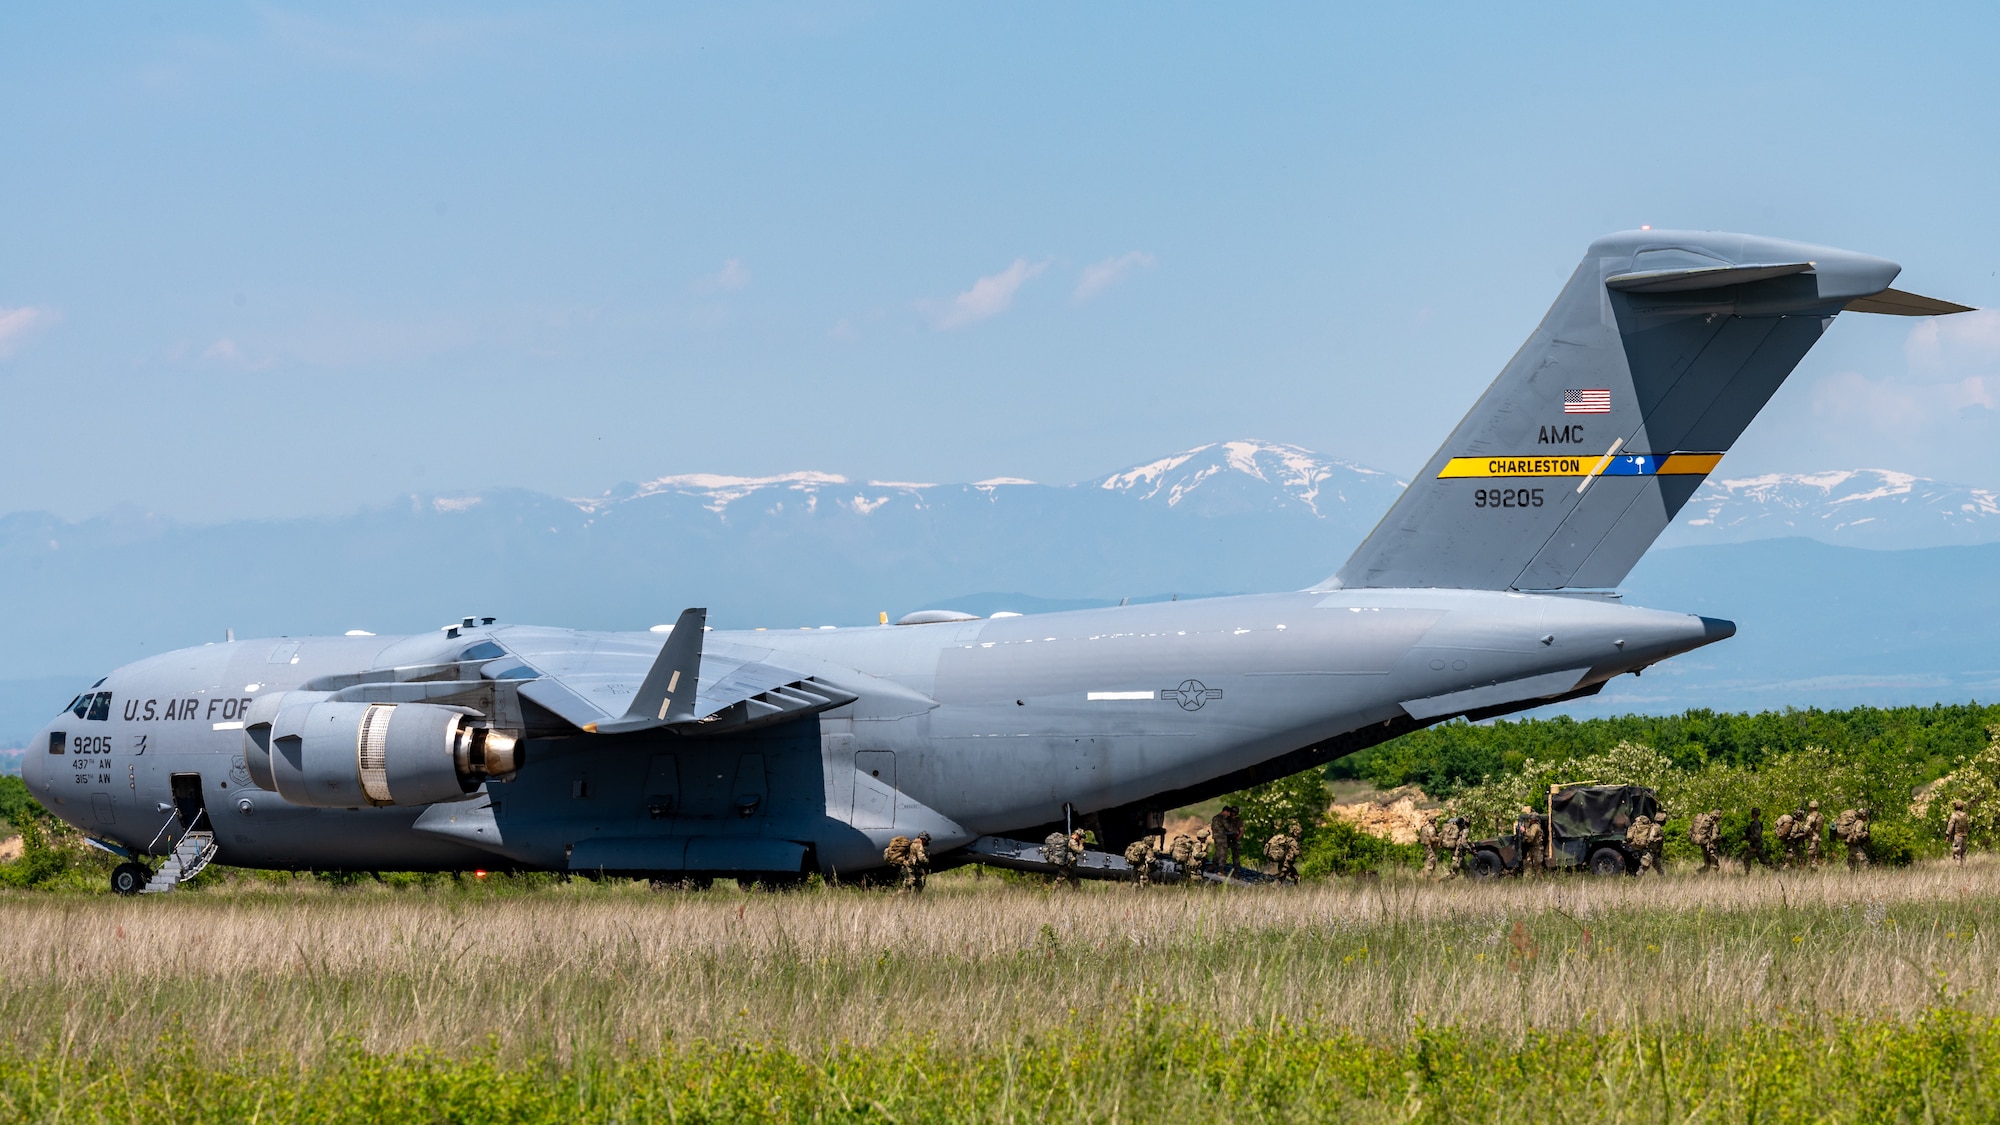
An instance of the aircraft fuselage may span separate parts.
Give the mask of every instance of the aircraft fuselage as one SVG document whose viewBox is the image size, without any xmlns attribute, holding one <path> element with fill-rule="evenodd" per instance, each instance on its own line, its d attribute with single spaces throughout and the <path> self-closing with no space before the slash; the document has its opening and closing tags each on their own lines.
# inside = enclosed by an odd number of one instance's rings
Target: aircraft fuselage
<svg viewBox="0 0 2000 1125">
<path fill-rule="evenodd" d="M 496 625 L 405 637 L 333 636 L 236 641 L 185 649 L 122 666 L 40 733 L 23 770 L 34 795 L 72 825 L 141 853 L 163 850 L 180 775 L 183 803 L 196 785 L 226 863 L 250 867 L 442 870 L 513 866 L 556 870 L 653 866 L 600 857 L 644 855 L 673 843 L 673 868 L 730 870 L 696 855 L 795 856 L 766 844 L 805 845 L 806 869 L 856 871 L 878 867 L 888 837 L 928 830 L 939 855 L 980 836 L 1024 832 L 1077 816 L 1106 815 L 1122 826 L 1099 836 L 1136 836 L 1134 817 L 1236 787 L 1262 765 L 1324 759 L 1453 715 L 1495 713 L 1591 691 L 1612 677 L 1730 635 L 1728 623 L 1626 606 L 1608 598 L 1479 591 L 1374 589 L 1247 596 L 913 626 L 708 633 L 707 651 L 769 657 L 855 694 L 854 703 L 735 734 L 586 734 L 527 704 L 525 763 L 508 782 L 486 781 L 462 800 L 408 807 L 307 808 L 254 784 L 245 763 L 244 720 L 258 697 L 373 669 L 445 660 L 487 641 L 509 651 L 658 651 L 659 636 Z"/>
</svg>

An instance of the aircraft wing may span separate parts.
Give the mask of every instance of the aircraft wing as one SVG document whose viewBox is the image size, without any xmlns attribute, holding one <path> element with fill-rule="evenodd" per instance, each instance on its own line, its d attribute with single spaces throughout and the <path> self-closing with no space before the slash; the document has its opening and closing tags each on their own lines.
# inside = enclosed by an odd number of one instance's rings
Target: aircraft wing
<svg viewBox="0 0 2000 1125">
<path fill-rule="evenodd" d="M 666 707 L 646 698 L 635 717 L 633 701 L 642 699 L 657 665 L 675 658 L 673 639 L 644 634 L 595 638 L 567 630 L 513 628 L 498 637 L 508 657 L 490 662 L 481 672 L 486 678 L 519 680 L 519 694 L 590 734 L 647 729 L 712 732 L 747 728 L 824 711 L 854 701 L 857 696 L 801 670 L 770 661 L 770 650 L 735 645 L 702 645 L 689 655 L 695 686 L 692 707 Z"/>
</svg>

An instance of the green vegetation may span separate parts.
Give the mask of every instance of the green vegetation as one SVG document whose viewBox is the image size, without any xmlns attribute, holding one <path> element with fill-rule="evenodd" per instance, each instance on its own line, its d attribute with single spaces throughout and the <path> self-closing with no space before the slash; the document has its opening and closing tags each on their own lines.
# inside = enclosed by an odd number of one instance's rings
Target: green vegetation
<svg viewBox="0 0 2000 1125">
<path fill-rule="evenodd" d="M 429 879 L 408 884 L 230 881 L 157 900 L 0 892 L 0 1120 L 38 1121 L 1247 1120 L 1488 1120 L 1517 1114 L 1576 1121 L 1993 1119 L 2000 1095 L 1981 1067 L 2000 1045 L 2000 863 L 1786 877 L 1580 880 L 1565 884 L 1427 884 L 1396 874 L 1296 888 L 1139 888 L 1099 883 L 1071 893 L 944 874 L 922 898 L 826 887 L 787 893 L 655 893 L 629 882 L 514 885 Z"/>
<path fill-rule="evenodd" d="M 1624 742 L 1653 748 L 1680 770 L 1698 770 L 1712 764 L 1755 769 L 1776 758 L 1817 748 L 1843 761 L 1859 763 L 1870 773 L 1925 782 L 1947 773 L 1989 745 L 1988 729 L 2000 721 L 2000 706 L 1961 704 L 1884 709 L 1860 708 L 1844 711 L 1798 710 L 1737 714 L 1692 710 L 1677 716 L 1639 716 L 1578 720 L 1566 717 L 1474 724 L 1453 722 L 1419 731 L 1341 759 L 1327 769 L 1331 777 L 1365 779 L 1384 789 L 1415 784 L 1434 797 L 1447 798 L 1488 778 L 1518 772 L 1526 761 L 1560 762 L 1606 752 Z"/>
<path fill-rule="evenodd" d="M 108 893 L 108 875 L 116 861 L 108 854 L 85 845 L 82 833 L 51 815 L 31 797 L 26 786 L 19 777 L 0 776 L 0 836 L 17 832 L 21 839 L 20 858 L 0 864 L 0 887 L 84 891 Z"/>
<path fill-rule="evenodd" d="M 945 1035 L 876 1047 L 837 1046 L 813 1055 L 761 1044 L 690 1043 L 644 1057 L 504 1063 L 482 1049 L 458 1057 L 428 1049 L 378 1055 L 350 1047 L 305 1068 L 270 1053 L 217 1059 L 183 1036 L 166 1056 L 142 1065 L 115 1056 L 86 1062 L 51 1053 L 0 1053 L 0 1110 L 17 1122 L 475 1122 L 750 1121 L 957 1122 L 1174 1120 L 1417 1122 L 1517 1119 L 1615 1123 L 1708 1120 L 1991 1121 L 2000 1111 L 2000 1092 L 1981 1065 L 2000 1048 L 2000 1021 L 1942 1008 L 1911 1022 L 1789 1019 L 1774 1025 L 1707 1033 L 1668 1028 L 1513 1037 L 1423 1029 L 1387 1042 L 1328 1027 L 1222 1028 L 1186 1013 L 1139 1006 L 1129 1015 L 1077 1022 L 1052 1035 L 977 1054 L 956 1049 Z"/>
<path fill-rule="evenodd" d="M 0 774 L 0 834 L 13 829 L 32 810 L 37 810 L 41 807 L 33 800 L 23 779 L 19 776 Z"/>
<path fill-rule="evenodd" d="M 1731 714 L 1696 711 L 1669 717 L 1630 716 L 1579 721 L 1565 717 L 1477 725 L 1455 722 L 1418 732 L 1332 763 L 1329 777 L 1362 779 L 1385 788 L 1414 784 L 1469 815 L 1479 835 L 1498 830 L 1522 803 L 1539 805 L 1549 784 L 1591 781 L 1644 784 L 1657 789 L 1669 814 L 1667 858 L 1692 860 L 1696 854 L 1685 835 L 1693 814 L 1712 808 L 1723 810 L 1724 853 L 1741 858 L 1750 808 L 1763 809 L 1767 853 L 1778 845 L 1770 832 L 1778 816 L 1818 799 L 1829 823 L 1842 807 L 1867 807 L 1875 813 L 1868 854 L 1872 862 L 1899 865 L 1944 852 L 1943 823 L 1953 797 L 1966 797 L 1974 808 L 1975 844 L 1995 843 L 2000 789 L 2000 707 L 1970 705 Z M 1844 846 L 1833 842 L 1828 855 L 1838 859 Z"/>
</svg>

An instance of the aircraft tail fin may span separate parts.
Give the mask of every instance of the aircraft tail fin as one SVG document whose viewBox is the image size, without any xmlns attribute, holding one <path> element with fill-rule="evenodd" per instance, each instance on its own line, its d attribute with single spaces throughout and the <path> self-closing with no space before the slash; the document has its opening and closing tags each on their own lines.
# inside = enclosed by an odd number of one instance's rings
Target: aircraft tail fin
<svg viewBox="0 0 2000 1125">
<path fill-rule="evenodd" d="M 1322 587 L 1429 587 L 1537 590 L 1610 588 L 1619 584 L 1841 310 L 1923 316 L 1966 311 L 1966 307 L 1888 289 L 1901 267 L 1887 260 L 1801 243 L 1713 232 L 1627 231 L 1595 242 L 1541 324 L 1342 569 Z"/>
</svg>

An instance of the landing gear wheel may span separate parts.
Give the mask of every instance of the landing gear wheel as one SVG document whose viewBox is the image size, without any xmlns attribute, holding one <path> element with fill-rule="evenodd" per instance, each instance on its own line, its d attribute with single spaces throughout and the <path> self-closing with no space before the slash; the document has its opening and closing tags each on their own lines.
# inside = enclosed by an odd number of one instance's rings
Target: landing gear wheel
<svg viewBox="0 0 2000 1125">
<path fill-rule="evenodd" d="M 1490 850 L 1481 850 L 1474 853 L 1469 864 L 1469 872 L 1474 879 L 1489 880 L 1500 877 L 1506 870 L 1504 863 L 1498 853 Z"/>
<path fill-rule="evenodd" d="M 153 876 L 153 871 L 144 864 L 136 862 L 128 862 L 118 865 L 112 872 L 110 878 L 111 889 L 116 894 L 128 896 L 140 893 Z"/>
<path fill-rule="evenodd" d="M 1607 877 L 1628 875 L 1630 869 L 1625 856 L 1613 847 L 1601 847 L 1592 853 L 1589 864 L 1590 873 L 1595 876 Z"/>
</svg>

